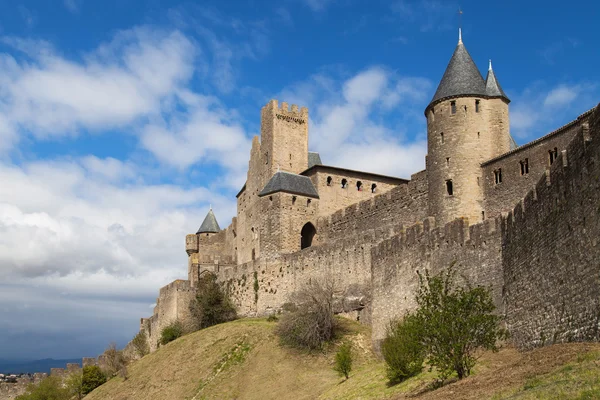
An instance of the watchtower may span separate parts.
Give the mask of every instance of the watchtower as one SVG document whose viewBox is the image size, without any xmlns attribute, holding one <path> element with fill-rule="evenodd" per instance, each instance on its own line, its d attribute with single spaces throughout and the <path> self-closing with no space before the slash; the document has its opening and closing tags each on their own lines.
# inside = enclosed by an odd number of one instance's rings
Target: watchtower
<svg viewBox="0 0 600 400">
<path fill-rule="evenodd" d="M 469 223 L 475 223 L 485 218 L 483 207 L 483 180 L 480 163 L 509 151 L 511 146 L 508 106 L 510 101 L 501 88 L 490 64 L 487 76 L 484 80 L 464 45 L 459 29 L 459 41 L 433 98 L 425 110 L 428 134 L 428 153 L 426 162 L 429 192 L 429 213 L 440 225 L 462 216 L 469 219 Z"/>
</svg>

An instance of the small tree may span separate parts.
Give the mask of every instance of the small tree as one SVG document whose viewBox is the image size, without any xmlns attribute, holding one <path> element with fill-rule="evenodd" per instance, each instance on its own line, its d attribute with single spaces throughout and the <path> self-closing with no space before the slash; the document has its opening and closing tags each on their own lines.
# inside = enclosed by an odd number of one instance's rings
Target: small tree
<svg viewBox="0 0 600 400">
<path fill-rule="evenodd" d="M 425 357 L 425 350 L 421 340 L 424 333 L 422 328 L 422 324 L 419 318 L 412 314 L 407 314 L 402 320 L 392 321 L 388 327 L 386 338 L 382 341 L 381 350 L 382 354 L 387 366 L 386 371 L 390 384 L 395 384 L 419 373 L 422 371 Z"/>
<path fill-rule="evenodd" d="M 71 396 L 67 389 L 62 386 L 61 379 L 50 375 L 49 377 L 45 378 L 38 383 L 32 383 L 27 386 L 25 393 L 16 397 L 15 400 L 69 400 Z"/>
<path fill-rule="evenodd" d="M 144 331 L 141 331 L 136 334 L 132 340 L 132 345 L 135 352 L 140 358 L 145 356 L 145 355 L 149 354 L 149 346 L 147 336 Z"/>
<path fill-rule="evenodd" d="M 489 288 L 474 287 L 465 279 L 466 283 L 465 287 L 457 287 L 455 281 L 456 274 L 453 264 L 447 271 L 432 277 L 427 270 L 424 277 L 419 273 L 420 285 L 416 298 L 418 306 L 416 316 L 422 325 L 423 332 L 422 339 L 428 358 L 429 364 L 437 369 L 441 381 L 445 380 L 452 372 L 456 372 L 459 379 L 469 376 L 477 359 L 475 352 L 480 349 L 497 351 L 496 342 L 505 337 L 506 333 L 500 326 L 501 317 L 492 313 L 495 309 Z"/>
<path fill-rule="evenodd" d="M 340 376 L 345 376 L 346 379 L 348 379 L 352 368 L 352 364 L 353 360 L 352 353 L 351 343 L 345 341 L 340 347 L 335 357 L 335 363 L 334 370 L 340 374 Z"/>
<path fill-rule="evenodd" d="M 337 325 L 333 312 L 333 304 L 334 286 L 329 282 L 323 283 L 313 280 L 303 289 L 298 292 L 293 296 L 297 305 L 297 309 L 283 314 L 277 327 L 276 332 L 279 336 L 283 344 L 299 348 L 311 350 L 319 349 L 327 342 L 333 338 Z"/>
<path fill-rule="evenodd" d="M 100 386 L 106 382 L 106 377 L 100 368 L 100 367 L 93 365 L 89 366 L 84 366 L 82 373 L 82 389 L 84 396 L 91 392 L 96 388 Z"/>
<path fill-rule="evenodd" d="M 183 328 L 182 324 L 178 321 L 174 321 L 169 325 L 164 328 L 161 332 L 161 337 L 159 341 L 160 345 L 165 345 L 170 342 L 177 339 L 183 335 Z"/>
<path fill-rule="evenodd" d="M 236 319 L 236 310 L 228 296 L 222 288 L 217 282 L 217 278 L 215 274 L 209 273 L 204 273 L 199 279 L 197 288 L 196 301 L 191 303 L 191 311 L 195 318 L 198 329 L 206 328 L 217 324 L 230 321 Z"/>
<path fill-rule="evenodd" d="M 70 395 L 69 397 L 77 400 L 81 400 L 85 394 L 83 392 L 83 374 L 81 370 L 70 373 L 64 381 L 64 386 L 67 390 Z"/>
</svg>

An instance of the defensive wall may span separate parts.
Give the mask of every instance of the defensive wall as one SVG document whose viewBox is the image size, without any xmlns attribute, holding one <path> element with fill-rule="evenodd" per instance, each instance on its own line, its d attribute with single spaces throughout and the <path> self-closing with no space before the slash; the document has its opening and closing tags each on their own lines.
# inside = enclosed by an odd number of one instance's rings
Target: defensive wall
<svg viewBox="0 0 600 400">
<path fill-rule="evenodd" d="M 508 210 L 522 199 L 553 164 L 558 156 L 567 146 L 577 134 L 583 134 L 583 131 L 588 129 L 588 119 L 591 114 L 591 110 L 580 116 L 575 120 L 552 132 L 538 139 L 517 148 L 509 152 L 482 164 L 483 185 L 484 193 L 484 211 L 486 217 L 495 217 Z M 501 177 L 501 181 L 497 182 L 498 173 Z"/>
<path fill-rule="evenodd" d="M 177 280 L 161 288 L 154 308 L 153 315 L 148 318 L 142 318 L 140 324 L 140 329 L 146 333 L 151 351 L 156 350 L 162 329 L 177 320 L 187 325 L 192 322 L 190 307 L 191 302 L 194 300 L 196 291 L 189 280 Z"/>
<path fill-rule="evenodd" d="M 508 327 L 516 344 L 523 348 L 564 341 L 599 340 L 600 323 L 600 108 L 596 108 L 589 121 L 589 129 L 580 130 L 554 163 L 548 174 L 540 179 L 535 186 L 505 219 L 503 226 L 503 270 L 505 285 L 504 301 Z"/>
<path fill-rule="evenodd" d="M 579 340 L 598 340 L 600 325 L 600 247 L 600 208 L 598 201 L 600 193 L 600 108 L 593 113 L 585 113 L 591 119 L 589 124 L 570 125 L 575 131 L 570 142 L 535 186 L 512 211 L 470 226 L 465 219 L 458 219 L 436 229 L 434 218 L 428 218 L 373 247 L 371 256 L 372 264 L 372 330 L 375 344 L 384 337 L 386 328 L 390 320 L 401 317 L 416 306 L 414 298 L 418 287 L 418 271 L 428 270 L 434 274 L 454 263 L 459 273 L 468 278 L 472 283 L 491 287 L 494 301 L 500 312 L 506 316 L 506 323 L 516 345 L 524 349 L 553 342 Z"/>
</svg>

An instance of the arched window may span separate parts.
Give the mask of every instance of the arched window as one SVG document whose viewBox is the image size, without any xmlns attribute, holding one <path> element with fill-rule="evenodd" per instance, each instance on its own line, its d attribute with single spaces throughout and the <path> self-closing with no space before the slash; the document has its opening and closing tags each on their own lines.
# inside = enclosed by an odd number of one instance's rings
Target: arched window
<svg viewBox="0 0 600 400">
<path fill-rule="evenodd" d="M 344 188 L 348 187 L 347 186 L 347 179 L 343 178 L 345 179 L 342 179 L 341 183 L 341 187 Z"/>
<path fill-rule="evenodd" d="M 303 227 L 301 231 L 301 249 L 305 249 L 306 248 L 311 247 L 313 239 L 316 234 L 316 229 L 312 223 L 308 222 Z"/>
<path fill-rule="evenodd" d="M 333 177 L 329 176 L 327 178 L 327 186 L 331 186 L 332 178 Z"/>
<path fill-rule="evenodd" d="M 371 192 L 374 193 L 376 192 L 377 185 L 374 182 L 371 186 Z"/>
<path fill-rule="evenodd" d="M 357 186 L 357 190 L 360 191 L 362 191 L 362 183 L 361 181 L 357 181 L 356 186 Z"/>
</svg>

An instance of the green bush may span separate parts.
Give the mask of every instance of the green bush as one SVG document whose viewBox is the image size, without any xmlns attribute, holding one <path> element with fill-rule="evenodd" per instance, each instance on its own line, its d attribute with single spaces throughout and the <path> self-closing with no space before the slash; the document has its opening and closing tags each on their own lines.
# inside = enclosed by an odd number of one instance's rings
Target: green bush
<svg viewBox="0 0 600 400">
<path fill-rule="evenodd" d="M 170 342 L 177 339 L 183 335 L 183 326 L 179 321 L 175 321 L 169 325 L 164 328 L 161 332 L 161 336 L 159 342 L 161 345 L 165 345 Z"/>
<path fill-rule="evenodd" d="M 227 294 L 217 282 L 217 276 L 211 273 L 205 273 L 199 280 L 197 290 L 196 301 L 192 302 L 191 309 L 192 314 L 196 322 L 196 328 L 203 329 L 218 324 L 230 321 L 236 318 L 236 311 L 234 306 L 230 300 Z"/>
<path fill-rule="evenodd" d="M 135 352 L 140 358 L 145 356 L 145 355 L 149 354 L 149 346 L 147 336 L 144 331 L 141 331 L 136 334 L 132 340 L 132 345 Z"/>
<path fill-rule="evenodd" d="M 352 351 L 350 342 L 344 342 L 340 347 L 335 357 L 335 363 L 334 370 L 347 379 L 349 378 L 349 373 L 351 372 L 353 359 L 352 358 Z"/>
<path fill-rule="evenodd" d="M 100 386 L 106 382 L 106 376 L 99 367 L 94 365 L 95 366 L 87 366 L 83 368 L 82 375 L 82 391 L 85 396 L 96 388 Z"/>
<path fill-rule="evenodd" d="M 313 281 L 294 295 L 297 305 L 296 311 L 287 312 L 282 315 L 276 328 L 276 332 L 284 345 L 302 349 L 313 350 L 321 349 L 324 344 L 332 339 L 338 326 L 333 313 L 333 286 L 329 284 L 322 284 L 316 281 Z"/>
<path fill-rule="evenodd" d="M 422 325 L 422 339 L 429 364 L 437 370 L 439 378 L 442 382 L 455 371 L 459 379 L 469 376 L 477 359 L 475 355 L 476 351 L 481 349 L 497 351 L 497 341 L 506 337 L 506 331 L 500 327 L 501 317 L 493 313 L 495 309 L 490 289 L 482 287 L 473 287 L 465 277 L 465 286 L 456 286 L 456 274 L 453 265 L 448 270 L 432 277 L 426 271 L 425 276 L 419 275 L 420 283 L 416 299 L 418 307 L 415 315 Z"/>
<path fill-rule="evenodd" d="M 421 337 L 423 334 L 421 321 L 415 315 L 407 314 L 402 320 L 393 322 L 389 325 L 386 338 L 382 341 L 381 350 L 382 354 L 387 366 L 386 371 L 390 384 L 395 384 L 419 373 L 422 371 L 425 357 L 425 350 L 421 341 Z"/>
<path fill-rule="evenodd" d="M 16 397 L 15 400 L 68 400 L 72 397 L 68 389 L 63 387 L 60 379 L 56 377 L 50 376 L 35 384 L 33 383 L 28 385 L 25 393 Z"/>
</svg>

